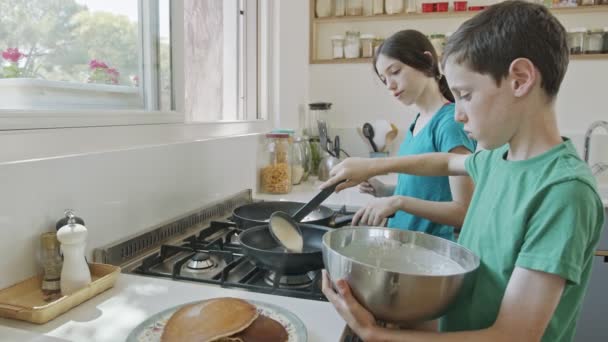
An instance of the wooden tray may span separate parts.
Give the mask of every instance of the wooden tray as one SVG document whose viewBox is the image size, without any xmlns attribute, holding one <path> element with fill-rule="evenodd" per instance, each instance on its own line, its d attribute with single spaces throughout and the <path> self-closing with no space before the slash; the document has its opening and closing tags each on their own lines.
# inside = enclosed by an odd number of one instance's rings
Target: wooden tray
<svg viewBox="0 0 608 342">
<path fill-rule="evenodd" d="M 0 290 L 0 317 L 21 320 L 39 324 L 45 323 L 55 318 L 65 312 L 113 286 L 117 279 L 121 269 L 117 266 L 105 264 L 89 263 L 92 279 L 90 284 L 74 293 L 51 302 L 44 302 L 41 287 L 42 275 L 35 276 L 5 289 Z"/>
</svg>

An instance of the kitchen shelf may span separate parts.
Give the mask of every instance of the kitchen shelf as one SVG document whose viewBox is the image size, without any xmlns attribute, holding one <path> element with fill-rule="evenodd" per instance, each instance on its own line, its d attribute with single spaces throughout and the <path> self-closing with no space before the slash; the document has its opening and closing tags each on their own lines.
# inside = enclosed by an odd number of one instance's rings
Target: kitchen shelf
<svg viewBox="0 0 608 342">
<path fill-rule="evenodd" d="M 352 58 L 350 59 L 344 58 L 342 59 L 314 59 L 310 61 L 310 64 L 362 64 L 371 63 L 372 58 Z M 604 60 L 604 59 L 608 60 L 608 52 L 603 54 L 593 54 L 571 55 L 570 58 L 572 60 Z"/>
<path fill-rule="evenodd" d="M 394 20 L 413 19 L 411 20 L 424 19 L 453 18 L 466 17 L 471 17 L 480 12 L 481 11 L 449 11 L 447 12 L 417 13 L 387 14 L 366 16 L 348 16 L 313 18 L 313 22 L 321 24 L 326 23 L 361 21 Z M 595 5 L 593 6 L 584 6 L 561 8 L 549 8 L 554 14 L 576 14 L 589 13 L 608 12 L 608 5 Z"/>
<path fill-rule="evenodd" d="M 429 19 L 434 20 L 448 20 L 452 26 L 455 22 L 448 19 L 460 18 L 463 22 L 481 11 L 464 11 L 460 12 L 450 11 L 446 12 L 418 13 L 387 14 L 367 16 L 348 16 L 315 18 L 315 6 L 316 0 L 309 0 L 309 31 L 309 64 L 355 64 L 370 63 L 371 58 L 337 59 L 331 59 L 325 47 L 329 43 L 328 38 L 337 28 L 357 30 L 356 25 L 358 23 L 369 30 L 370 25 L 378 25 L 384 28 L 384 33 L 396 30 L 403 29 L 404 25 L 423 31 L 419 26 L 426 26 L 428 31 L 428 22 L 424 23 L 420 21 L 416 24 L 412 21 Z M 563 8 L 549 8 L 550 11 L 559 16 L 567 16 L 571 14 L 589 14 L 595 24 L 608 12 L 608 5 L 595 5 L 593 6 L 582 6 Z M 590 54 L 588 55 L 572 55 L 571 60 L 608 60 L 608 54 Z M 579 26 L 584 26 L 581 22 L 584 18 L 578 18 L 573 22 L 569 22 L 569 26 L 576 26 L 576 21 L 580 22 Z M 322 45 L 324 51 L 320 53 Z"/>
</svg>

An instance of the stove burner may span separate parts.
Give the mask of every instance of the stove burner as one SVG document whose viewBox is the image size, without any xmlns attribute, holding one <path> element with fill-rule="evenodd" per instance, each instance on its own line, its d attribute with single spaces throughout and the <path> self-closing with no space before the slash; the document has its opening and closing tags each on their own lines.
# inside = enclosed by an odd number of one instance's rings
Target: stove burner
<svg viewBox="0 0 608 342">
<path fill-rule="evenodd" d="M 212 259 L 211 259 L 209 254 L 205 252 L 198 252 L 189 260 L 187 264 L 187 268 L 194 270 L 204 270 L 215 267 L 216 265 Z"/>
<path fill-rule="evenodd" d="M 305 288 L 311 285 L 316 276 L 316 271 L 312 271 L 305 274 L 284 276 L 281 276 L 279 280 L 279 288 Z M 276 272 L 268 272 L 264 279 L 265 282 L 273 287 L 275 280 L 276 276 Z"/>
</svg>

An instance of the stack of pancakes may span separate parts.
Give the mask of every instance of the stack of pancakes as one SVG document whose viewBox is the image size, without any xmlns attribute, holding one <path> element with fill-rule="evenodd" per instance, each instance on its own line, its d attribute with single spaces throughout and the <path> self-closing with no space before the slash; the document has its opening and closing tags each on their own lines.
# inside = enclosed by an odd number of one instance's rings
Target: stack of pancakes
<svg viewBox="0 0 608 342">
<path fill-rule="evenodd" d="M 229 342 L 284 342 L 288 340 L 287 330 L 278 322 L 268 317 L 259 314 L 255 306 L 243 300 L 235 298 L 217 298 L 184 306 L 174 313 L 166 324 L 161 338 L 162 342 L 178 342 L 185 341 L 210 342 L 214 341 Z"/>
</svg>

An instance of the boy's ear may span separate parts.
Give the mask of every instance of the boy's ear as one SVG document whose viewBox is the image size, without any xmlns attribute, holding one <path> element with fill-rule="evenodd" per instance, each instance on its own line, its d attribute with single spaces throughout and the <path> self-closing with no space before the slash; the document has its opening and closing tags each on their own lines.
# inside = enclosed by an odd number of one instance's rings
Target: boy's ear
<svg viewBox="0 0 608 342">
<path fill-rule="evenodd" d="M 534 65 L 528 58 L 516 58 L 511 64 L 509 70 L 510 87 L 516 97 L 520 97 L 524 96 L 530 92 L 536 83 L 538 74 Z"/>
</svg>

